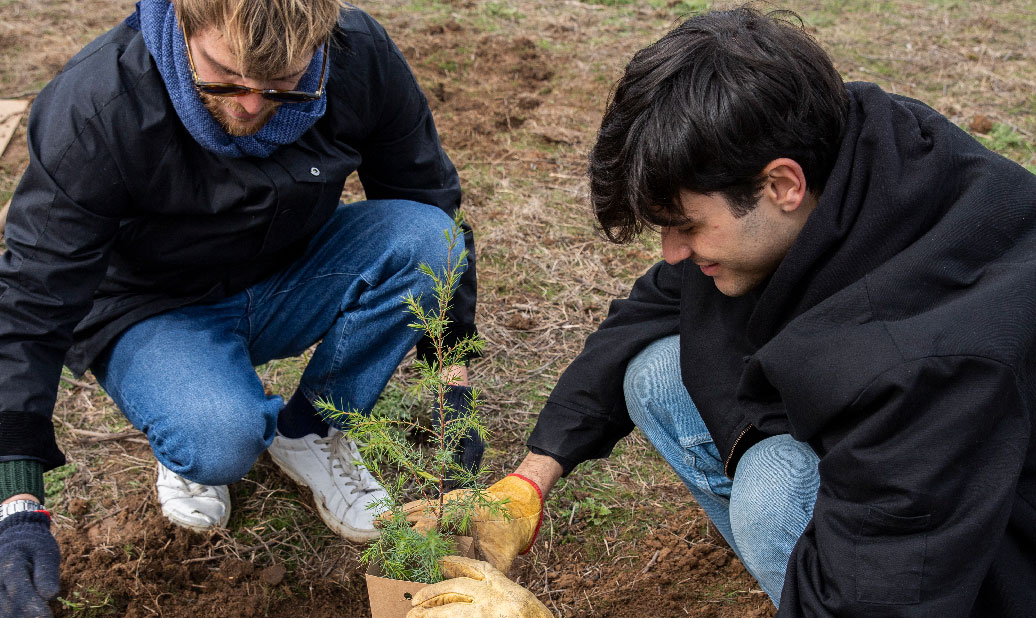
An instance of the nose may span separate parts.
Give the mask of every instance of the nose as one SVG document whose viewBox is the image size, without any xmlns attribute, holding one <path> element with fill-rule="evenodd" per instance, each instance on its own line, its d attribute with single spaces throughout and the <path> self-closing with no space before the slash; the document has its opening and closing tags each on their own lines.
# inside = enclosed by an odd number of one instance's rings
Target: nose
<svg viewBox="0 0 1036 618">
<path fill-rule="evenodd" d="M 237 97 L 236 100 L 245 110 L 249 114 L 257 114 L 262 110 L 267 102 L 261 95 L 253 93 L 250 93 Z"/>
<path fill-rule="evenodd" d="M 682 261 L 691 257 L 692 252 L 689 240 L 682 234 L 672 228 L 664 227 L 661 232 L 662 257 L 669 264 L 674 265 Z"/>
</svg>

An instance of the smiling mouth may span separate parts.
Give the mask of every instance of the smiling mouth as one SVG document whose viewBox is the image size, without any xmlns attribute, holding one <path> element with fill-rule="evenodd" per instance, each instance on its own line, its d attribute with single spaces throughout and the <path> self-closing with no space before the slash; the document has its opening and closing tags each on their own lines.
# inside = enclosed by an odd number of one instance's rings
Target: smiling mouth
<svg viewBox="0 0 1036 618">
<path fill-rule="evenodd" d="M 708 276 L 713 276 L 717 271 L 719 267 L 719 263 L 710 263 L 704 264 L 698 263 L 699 266 L 703 273 Z"/>
</svg>

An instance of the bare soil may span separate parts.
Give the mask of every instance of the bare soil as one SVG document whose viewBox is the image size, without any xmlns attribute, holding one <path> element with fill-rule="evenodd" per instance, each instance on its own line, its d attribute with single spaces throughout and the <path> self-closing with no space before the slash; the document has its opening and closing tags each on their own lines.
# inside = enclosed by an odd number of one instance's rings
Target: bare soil
<svg viewBox="0 0 1036 618">
<path fill-rule="evenodd" d="M 195 533 L 172 525 L 158 513 L 148 492 L 125 497 L 117 511 L 99 521 L 83 518 L 57 532 L 63 555 L 62 589 L 88 592 L 71 598 L 66 606 L 55 606 L 57 616 L 92 615 L 82 610 L 93 608 L 96 615 L 120 615 L 132 618 L 159 615 L 169 618 L 288 616 L 338 617 L 369 615 L 362 569 L 348 555 L 338 578 L 314 578 L 294 573 L 281 563 L 265 560 L 263 543 L 248 547 L 235 547 L 232 553 L 213 552 L 221 535 Z M 522 561 L 511 575 L 522 582 L 543 582 L 543 600 L 557 607 L 583 607 L 577 614 L 625 618 L 686 615 L 716 618 L 760 618 L 774 615 L 772 606 L 714 530 L 709 530 L 700 509 L 691 506 L 665 519 L 653 534 L 640 540 L 641 553 L 616 564 L 583 559 L 581 537 L 598 532 L 577 523 L 570 538 L 556 549 L 574 558 L 538 574 L 532 562 Z M 86 510 L 82 502 L 71 509 Z M 89 594 L 103 591 L 104 599 Z"/>
<path fill-rule="evenodd" d="M 485 389 L 494 437 L 486 459 L 496 473 L 509 473 L 524 454 L 522 443 L 554 381 L 606 313 L 609 300 L 625 295 L 634 279 L 657 259 L 657 243 L 652 237 L 631 246 L 610 246 L 597 236 L 585 202 L 584 161 L 611 86 L 632 52 L 657 38 L 696 2 L 600 2 L 530 0 L 518 3 L 459 0 L 390 0 L 361 4 L 385 25 L 414 69 L 434 111 L 443 143 L 461 173 L 467 215 L 477 231 L 480 287 L 479 325 L 487 344 L 485 357 L 473 366 L 473 380 Z M 234 513 L 227 530 L 203 535 L 175 528 L 160 515 L 154 496 L 154 460 L 144 438 L 132 429 L 89 375 L 78 380 L 64 376 L 54 421 L 70 465 L 48 475 L 48 498 L 63 556 L 61 600 L 53 603 L 56 616 L 336 616 L 369 616 L 357 545 L 336 538 L 318 520 L 308 492 L 295 486 L 264 456 L 247 477 L 231 487 Z M 622 442 L 610 460 L 583 465 L 552 494 L 541 535 L 532 551 L 517 561 L 512 576 L 539 596 L 558 616 L 640 617 L 644 616 L 769 617 L 775 610 L 676 478 L 638 433 Z M 787 2 L 802 14 L 847 78 L 877 81 L 889 89 L 925 100 L 980 135 L 1005 125 L 1030 145 L 1036 126 L 1031 68 L 1036 62 L 1028 35 L 1036 24 L 1032 2 L 843 2 L 839 13 L 821 2 Z M 0 97 L 30 99 L 82 45 L 122 19 L 133 8 L 129 0 L 0 0 Z M 27 162 L 24 121 L 0 162 L 0 206 L 9 196 Z M 290 395 L 305 360 L 265 365 L 259 374 L 270 391 Z M 1021 146 L 1007 153 L 1025 164 L 1030 151 Z M 345 199 L 363 194 L 355 179 L 346 186 Z"/>
<path fill-rule="evenodd" d="M 301 583 L 289 574 L 283 564 L 258 562 L 253 558 L 262 545 L 247 553 L 220 555 L 211 553 L 212 535 L 201 535 L 172 525 L 157 512 L 148 493 L 127 497 L 120 506 L 120 511 L 98 521 L 83 521 L 57 532 L 63 555 L 62 590 L 103 591 L 105 598 L 74 597 L 56 612 L 58 616 L 83 615 L 83 610 L 93 607 L 100 616 L 109 613 L 134 618 L 159 615 L 171 618 L 285 616 L 305 615 L 319 617 L 363 616 L 367 610 L 362 577 L 354 575 L 346 581 L 315 580 Z"/>
</svg>

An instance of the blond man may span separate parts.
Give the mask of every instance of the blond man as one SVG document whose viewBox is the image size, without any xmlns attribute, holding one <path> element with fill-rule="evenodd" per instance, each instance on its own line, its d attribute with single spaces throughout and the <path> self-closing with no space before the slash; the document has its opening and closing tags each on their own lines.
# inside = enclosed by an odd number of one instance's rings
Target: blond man
<svg viewBox="0 0 1036 618">
<path fill-rule="evenodd" d="M 311 402 L 324 397 L 343 407 L 369 410 L 407 350 L 428 351 L 408 322 L 398 298 L 428 287 L 416 265 L 446 263 L 442 234 L 460 203 L 459 176 L 439 143 L 430 110 L 403 57 L 382 28 L 364 12 L 328 0 L 143 0 L 131 17 L 84 48 L 35 100 L 28 130 L 31 164 L 12 201 L 7 230 L 8 249 L 0 260 L 0 554 L 5 558 L 0 616 L 49 616 L 46 601 L 58 594 L 58 551 L 43 504 L 42 473 L 66 461 L 56 443 L 51 418 L 62 363 L 79 375 L 89 367 L 132 424 L 146 434 L 158 461 L 158 494 L 164 515 L 178 525 L 200 530 L 225 525 L 231 513 L 227 485 L 243 477 L 264 450 L 293 479 L 310 487 L 324 522 L 347 539 L 362 540 L 376 535 L 367 505 L 384 493 L 356 459 L 355 445 L 316 414 Z M 294 395 L 266 395 L 253 366 L 316 346 Z M 468 259 L 451 317 L 455 337 L 474 332 L 475 279 L 471 230 L 465 227 Z M 351 204 L 339 203 L 345 178 L 357 170 L 368 200 Z M 463 399 L 464 369 L 458 368 L 455 398 Z M 466 450 L 469 463 L 480 456 L 478 443 Z"/>
</svg>

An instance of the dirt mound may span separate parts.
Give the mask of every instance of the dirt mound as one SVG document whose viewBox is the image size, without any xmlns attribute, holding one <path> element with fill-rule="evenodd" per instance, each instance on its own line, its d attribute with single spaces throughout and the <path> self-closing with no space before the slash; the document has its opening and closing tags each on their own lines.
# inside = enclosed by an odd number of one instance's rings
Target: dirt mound
<svg viewBox="0 0 1036 618">
<path fill-rule="evenodd" d="M 530 113 L 543 103 L 542 97 L 551 91 L 550 83 L 556 74 L 551 67 L 552 56 L 527 37 L 521 36 L 513 38 L 468 32 L 459 24 L 449 22 L 406 37 L 410 44 L 404 48 L 404 53 L 415 69 L 423 77 L 431 107 L 443 132 L 444 145 L 448 148 L 471 148 L 484 150 L 497 134 L 510 132 L 522 127 L 527 121 Z"/>
</svg>

